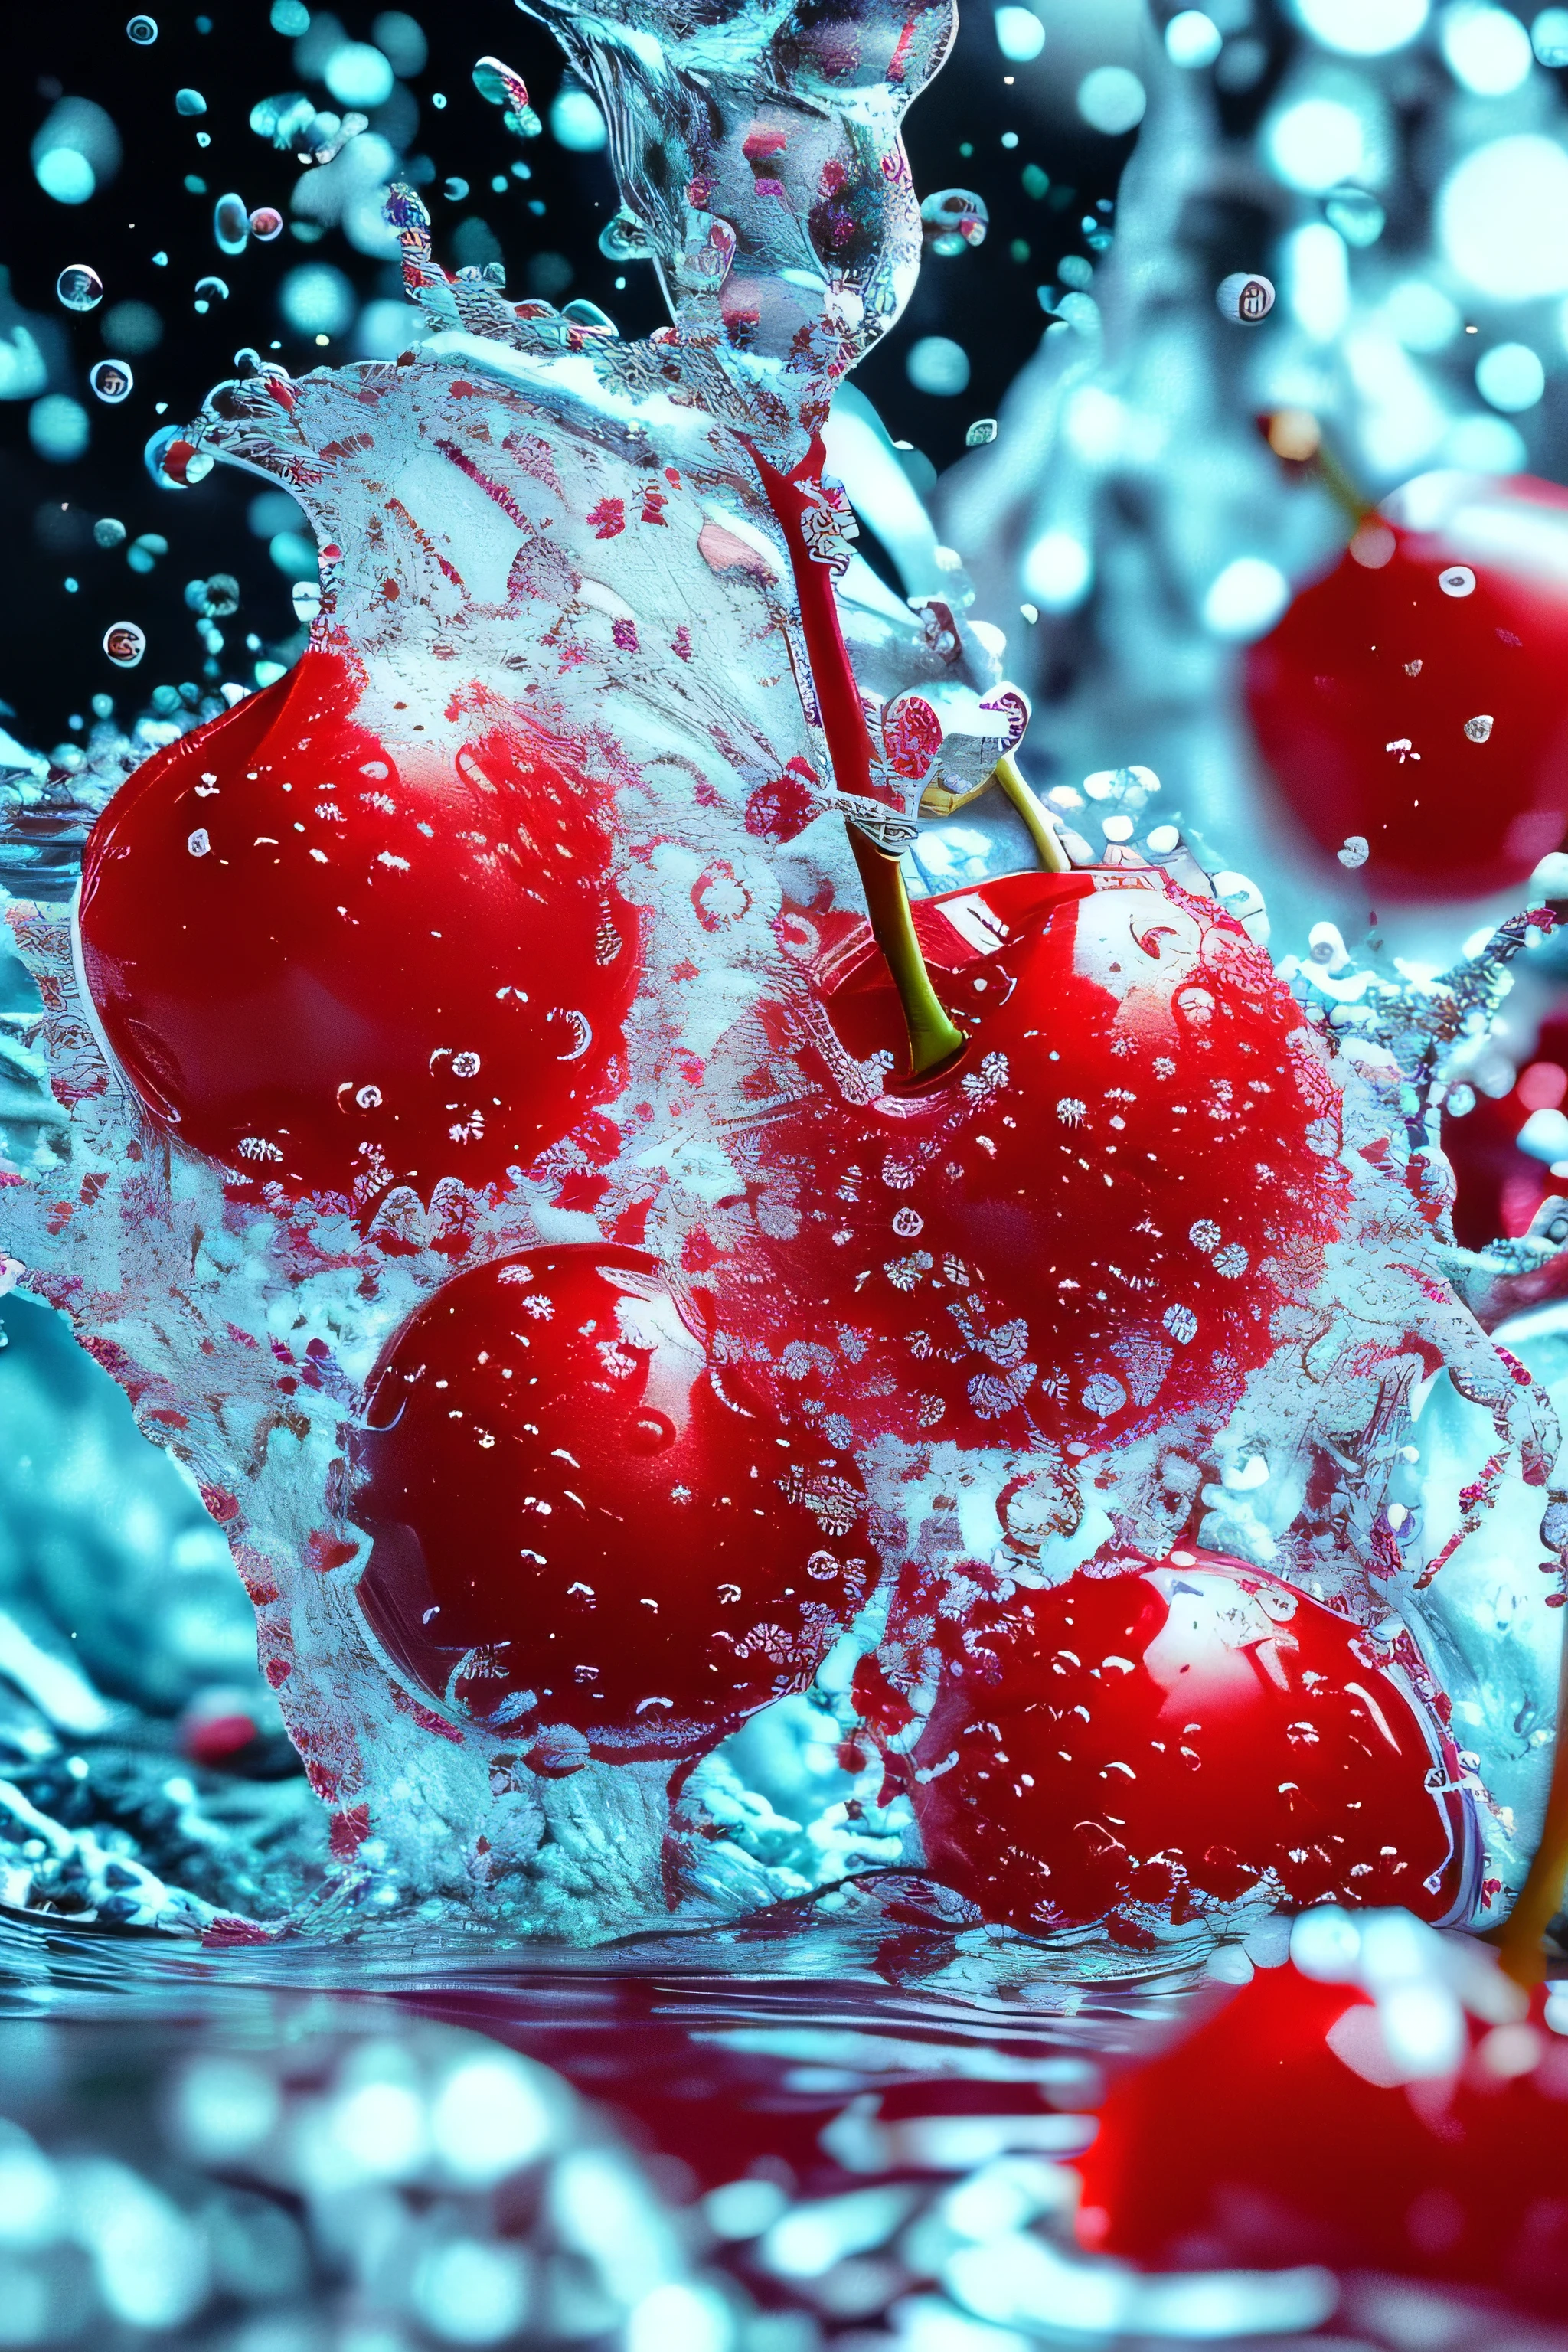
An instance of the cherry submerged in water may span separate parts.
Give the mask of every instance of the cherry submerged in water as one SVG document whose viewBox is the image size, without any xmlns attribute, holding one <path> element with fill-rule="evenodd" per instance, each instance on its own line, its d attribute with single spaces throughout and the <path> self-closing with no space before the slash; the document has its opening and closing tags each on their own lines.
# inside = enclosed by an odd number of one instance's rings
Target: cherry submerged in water
<svg viewBox="0 0 1568 2352">
<path fill-rule="evenodd" d="M 374 1541 L 358 1591 L 367 1620 L 393 1660 L 429 1693 L 474 1718 L 555 1728 L 536 1746 L 534 1761 L 568 1768 L 597 1754 L 689 1754 L 775 1696 L 805 1686 L 868 1584 L 864 1493 L 850 1460 L 786 1429 L 731 1368 L 713 1365 L 700 1318 L 650 1256 L 584 1244 L 532 1252 L 459 1274 L 425 1303 L 385 1349 L 368 1385 L 365 1421 L 351 1434 L 352 1514 Z"/>
<path fill-rule="evenodd" d="M 569 1130 L 605 1092 L 637 972 L 637 921 L 608 879 L 609 838 L 589 791 L 508 718 L 475 712 L 468 741 L 450 758 L 421 744 L 411 721 L 405 740 L 387 742 L 359 721 L 360 683 L 345 656 L 313 647 L 289 677 L 146 761 L 104 811 L 88 845 L 79 916 L 83 972 L 108 1043 L 145 1107 L 172 1135 L 238 1172 L 297 1193 L 332 1192 L 363 1203 L 400 1181 L 427 1195 L 443 1177 L 489 1187 Z"/>
<path fill-rule="evenodd" d="M 861 1433 L 1015 1443 L 1033 1426 L 1062 1441 L 1104 1443 L 1195 1410 L 1213 1422 L 1233 1409 L 1247 1370 L 1268 1359 L 1281 1303 L 1310 1294 L 1342 1210 L 1338 1090 L 1310 1046 L 1300 1007 L 1237 923 L 1152 872 L 1019 877 L 920 905 L 915 924 L 937 987 L 968 1042 L 947 1069 L 911 1086 L 891 1078 L 902 1031 L 891 985 L 864 923 L 846 927 L 819 966 L 811 1020 L 788 1013 L 822 1082 L 808 1099 L 770 1104 L 741 1143 L 758 1213 L 754 1242 L 711 1272 L 721 1323 L 784 1368 L 780 1391 L 842 1414 Z"/>
<path fill-rule="evenodd" d="M 895 1607 L 881 1664 L 865 1666 L 857 1689 L 870 1718 L 895 1732 L 909 1717 L 898 1693 L 934 1673 L 940 1695 L 912 1758 L 891 1759 L 912 1801 L 933 1873 L 995 1917 L 1032 1932 L 1111 1917 L 1135 1932 L 1141 1911 L 1181 1917 L 1270 1885 L 1289 1905 L 1398 1903 L 1428 1920 L 1448 1916 L 1464 1895 L 1474 1847 L 1467 1802 L 1447 1782 L 1435 1734 L 1398 1662 L 1363 1629 L 1268 1573 L 1215 1554 L 1182 1549 L 1160 1563 L 1123 1550 L 1057 1585 L 976 1601 L 962 1619 L 942 1616 L 935 1591 L 913 1576 Z"/>
</svg>

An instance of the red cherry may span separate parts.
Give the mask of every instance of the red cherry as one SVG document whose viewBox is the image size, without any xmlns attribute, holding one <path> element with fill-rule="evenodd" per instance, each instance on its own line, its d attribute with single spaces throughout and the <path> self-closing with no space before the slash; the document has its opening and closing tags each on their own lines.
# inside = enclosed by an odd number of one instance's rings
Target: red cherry
<svg viewBox="0 0 1568 2352">
<path fill-rule="evenodd" d="M 1289 1966 L 1262 1972 L 1191 2035 L 1112 2087 L 1091 2150 L 1076 2163 L 1085 2187 L 1079 2231 L 1086 2244 L 1155 2265 L 1268 2266 L 1322 2259 L 1342 2268 L 1473 2280 L 1548 2305 L 1556 2316 L 1568 2286 L 1568 2204 L 1563 2200 L 1563 2122 L 1568 2094 L 1568 2042 L 1542 2026 L 1544 1997 L 1536 1995 L 1529 2021 L 1510 2013 L 1507 1985 L 1494 1984 L 1493 2023 L 1469 2021 L 1468 2053 L 1456 2074 L 1407 2086 L 1379 2064 L 1377 2012 L 1359 1989 L 1314 1981 Z"/>
<path fill-rule="evenodd" d="M 494 1727 L 570 1727 L 542 1752 L 570 1764 L 598 1755 L 689 1754 L 777 1696 L 803 1687 L 858 1604 L 867 1570 L 863 1488 L 848 1459 L 793 1440 L 732 1368 L 715 1364 L 691 1303 L 673 1290 L 655 1259 L 630 1250 L 567 1244 L 465 1271 L 424 1303 L 384 1351 L 368 1385 L 366 1418 L 351 1438 L 353 1516 L 374 1540 L 358 1591 L 366 1619 L 394 1661 L 432 1695 Z"/>
<path fill-rule="evenodd" d="M 905 1774 L 933 1873 L 993 1916 L 1036 1933 L 1120 1914 L 1135 1927 L 1141 1909 L 1192 1916 L 1195 1897 L 1232 1901 L 1270 1875 L 1289 1904 L 1399 1902 L 1428 1919 L 1452 1914 L 1467 1889 L 1474 1845 L 1467 1801 L 1433 1784 L 1444 1777 L 1435 1738 L 1394 1655 L 1363 1629 L 1266 1572 L 1208 1552 L 1180 1550 L 1160 1564 L 1130 1551 L 1049 1589 L 1024 1589 L 973 1607 L 960 1628 L 915 1587 L 907 1592 L 890 1630 L 886 1670 L 863 1669 L 860 1695 L 890 1731 L 908 1712 L 897 1691 L 937 1675 L 941 1695 Z"/>
<path fill-rule="evenodd" d="M 1388 502 L 1384 519 L 1369 518 L 1338 567 L 1299 594 L 1273 632 L 1249 651 L 1247 677 L 1248 705 L 1261 751 L 1301 824 L 1331 854 L 1356 835 L 1371 845 L 1365 877 L 1373 895 L 1467 896 L 1521 884 L 1568 828 L 1568 718 L 1561 686 L 1568 652 L 1568 489 L 1530 478 L 1427 477 Z"/>
<path fill-rule="evenodd" d="M 637 921 L 608 879 L 608 837 L 585 788 L 501 719 L 477 719 L 470 740 L 450 760 L 417 742 L 384 742 L 353 719 L 358 685 L 342 656 L 311 649 L 290 676 L 150 760 L 114 798 L 93 830 L 85 861 L 79 919 L 84 974 L 110 1047 L 152 1116 L 194 1149 L 291 1194 L 323 1191 L 366 1202 L 398 1180 L 428 1192 L 445 1176 L 480 1189 L 529 1164 L 605 1096 L 637 971 Z"/>
<path fill-rule="evenodd" d="M 716 1276 L 721 1319 L 792 1393 L 844 1414 L 857 1430 L 1018 1443 L 1031 1425 L 1060 1439 L 1100 1444 L 1195 1412 L 1211 1425 L 1233 1410 L 1247 1372 L 1271 1354 L 1279 1310 L 1313 1289 L 1342 1210 L 1338 1093 L 1288 990 L 1229 916 L 1142 868 L 1090 875 L 1026 876 L 921 904 L 915 919 L 939 992 L 969 1042 L 945 1070 L 912 1086 L 870 1076 L 875 1053 L 892 1063 L 902 1033 L 892 989 L 864 925 L 829 954 L 819 975 L 819 1090 L 803 1102 L 769 1105 L 738 1149 L 749 1153 L 757 1239 Z"/>
</svg>

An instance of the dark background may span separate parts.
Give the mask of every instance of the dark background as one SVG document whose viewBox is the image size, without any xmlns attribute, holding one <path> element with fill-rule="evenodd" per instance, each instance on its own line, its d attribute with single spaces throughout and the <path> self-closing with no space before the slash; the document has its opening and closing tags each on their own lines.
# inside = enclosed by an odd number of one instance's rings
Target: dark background
<svg viewBox="0 0 1568 2352">
<path fill-rule="evenodd" d="M 363 257 L 336 228 L 307 245 L 291 233 L 228 258 L 215 246 L 212 206 L 227 189 L 289 214 L 301 166 L 248 127 L 257 100 L 294 89 L 335 110 L 326 89 L 298 76 L 290 40 L 270 28 L 268 0 L 208 0 L 207 10 L 154 3 L 158 41 L 140 47 L 127 38 L 128 0 L 60 0 L 60 5 L 5 9 L 5 138 L 0 141 L 0 250 L 14 299 L 0 306 L 0 333 L 24 315 L 50 363 L 50 390 L 68 393 L 90 412 L 91 445 L 75 463 L 47 463 L 28 443 L 26 400 L 0 401 L 0 532 L 5 551 L 0 719 L 20 740 L 46 751 L 81 736 L 94 694 L 113 693 L 122 720 L 144 706 L 154 686 L 202 680 L 204 661 L 185 583 L 223 571 L 240 582 L 241 609 L 227 619 L 218 676 L 251 685 L 258 655 L 289 659 L 299 642 L 289 583 L 246 518 L 260 485 L 221 466 L 188 494 L 159 489 L 146 473 L 142 448 L 160 425 L 190 419 L 243 345 L 272 345 L 295 373 L 353 355 L 352 333 L 323 351 L 287 328 L 276 300 L 279 280 L 301 261 L 324 260 L 349 275 L 363 299 L 399 292 L 397 266 Z M 1109 226 L 1117 181 L 1132 142 L 1042 120 L 1027 68 L 1010 68 L 996 46 L 989 5 L 969 6 L 952 60 L 907 119 L 917 187 L 972 187 L 990 208 L 991 234 L 982 249 L 928 261 L 910 313 L 857 377 L 889 425 L 942 468 L 961 452 L 968 423 L 995 412 L 1009 379 L 1036 349 L 1045 322 L 1039 295 L 1065 255 L 1087 250 L 1086 222 Z M 526 291 L 529 259 L 548 251 L 570 262 L 573 279 L 554 299 L 585 296 L 609 310 L 628 337 L 664 319 L 651 268 L 605 260 L 595 240 L 616 199 L 605 155 L 567 152 L 548 133 L 520 148 L 470 79 L 475 58 L 492 49 L 522 72 L 541 116 L 564 79 L 561 55 L 543 28 L 500 0 L 437 6 L 410 2 L 430 47 L 426 68 L 395 92 L 409 167 L 434 215 L 437 256 L 449 266 L 495 247 L 472 224 L 481 219 L 506 257 L 513 298 Z M 36 184 L 28 152 L 35 134 L 61 94 L 93 99 L 115 119 L 125 150 L 118 174 L 83 205 L 55 203 Z M 133 358 L 136 389 L 121 407 L 105 407 L 86 387 L 115 303 L 150 303 L 163 321 L 161 342 Z M 938 399 L 914 391 L 904 370 L 911 341 L 934 331 L 963 343 L 973 371 L 963 395 Z M 65 310 L 54 290 L 62 266 L 88 261 L 106 283 L 103 306 L 85 316 Z M 147 631 L 148 658 L 132 674 L 113 670 L 100 647 L 107 625 L 127 617 Z M 368 39 L 381 0 L 338 0 L 333 11 L 352 38 Z M 146 531 L 166 537 L 170 551 L 140 577 L 126 566 L 129 543 Z M 196 279 L 215 272 L 232 290 L 204 317 L 193 309 Z M 109 551 L 94 544 L 92 523 L 107 515 L 125 523 L 127 543 Z M 200 89 L 209 110 L 195 121 L 175 113 L 175 90 Z M 521 154 L 532 174 L 496 195 L 489 182 Z M 455 205 L 441 194 L 448 174 L 467 178 L 474 194 Z"/>
</svg>

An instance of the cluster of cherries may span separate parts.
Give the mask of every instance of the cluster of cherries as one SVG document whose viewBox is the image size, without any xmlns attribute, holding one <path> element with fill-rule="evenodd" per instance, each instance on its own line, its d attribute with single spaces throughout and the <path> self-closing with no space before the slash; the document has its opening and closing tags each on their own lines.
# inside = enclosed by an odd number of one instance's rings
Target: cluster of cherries
<svg viewBox="0 0 1568 2352">
<path fill-rule="evenodd" d="M 1158 1562 L 1110 1548 L 1062 1582 L 1009 1528 L 1072 1532 L 1079 1466 L 1173 1416 L 1216 1427 L 1272 1349 L 1281 1303 L 1311 1291 L 1342 1213 L 1336 1092 L 1289 992 L 1231 918 L 1154 869 L 1021 877 L 921 905 L 915 930 L 962 1042 L 942 1066 L 910 1077 L 900 1001 L 867 922 L 833 916 L 806 995 L 783 989 L 761 1017 L 809 1086 L 736 1107 L 749 1240 L 723 1251 L 695 1234 L 679 1268 L 609 1244 L 547 1247 L 455 1271 L 384 1349 L 350 1439 L 352 1513 L 374 1539 L 357 1590 L 387 1660 L 457 1719 L 502 1732 L 540 1772 L 572 1771 L 590 1758 L 690 1757 L 815 1672 L 909 1532 L 863 1483 L 867 1447 L 1005 1451 L 1023 1465 L 997 1506 L 1004 1542 L 989 1561 L 916 1549 L 902 1572 L 886 1643 L 858 1685 L 869 1734 L 911 1795 L 934 1870 L 988 1912 L 1028 1929 L 1230 1898 L 1270 1874 L 1296 1899 L 1397 1900 L 1436 1917 L 1456 1906 L 1468 1865 L 1463 1822 L 1399 1664 L 1334 1612 L 1258 1570 L 1192 1551 Z M 149 761 L 104 812 L 87 854 L 79 913 L 82 965 L 107 1047 L 150 1116 L 254 1199 L 337 1202 L 366 1224 L 396 1189 L 495 1191 L 570 1134 L 608 1158 L 640 968 L 639 919 L 616 887 L 610 814 L 594 785 L 479 694 L 445 714 L 468 730 L 453 757 L 412 716 L 395 740 L 357 717 L 364 681 L 348 648 L 315 646 L 286 679 Z"/>
</svg>

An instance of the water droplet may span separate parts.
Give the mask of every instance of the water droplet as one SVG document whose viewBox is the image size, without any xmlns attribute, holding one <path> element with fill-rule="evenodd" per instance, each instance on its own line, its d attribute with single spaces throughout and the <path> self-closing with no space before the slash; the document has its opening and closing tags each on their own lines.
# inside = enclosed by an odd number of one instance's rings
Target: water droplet
<svg viewBox="0 0 1568 2352">
<path fill-rule="evenodd" d="M 308 581 L 300 581 L 293 585 L 291 600 L 297 618 L 307 625 L 318 616 L 321 607 L 320 586 Z"/>
<path fill-rule="evenodd" d="M 187 837 L 187 849 L 190 855 L 196 857 L 205 856 L 210 853 L 210 840 L 206 828 L 195 828 Z"/>
<path fill-rule="evenodd" d="M 1438 575 L 1438 584 L 1444 594 L 1457 599 L 1467 597 L 1472 593 L 1476 585 L 1476 575 L 1468 566 L 1454 565 L 1447 568 Z"/>
<path fill-rule="evenodd" d="M 1273 283 L 1260 273 L 1241 271 L 1227 276 L 1215 289 L 1215 302 L 1222 315 L 1238 323 L 1258 323 L 1267 317 L 1275 305 L 1276 292 Z"/>
<path fill-rule="evenodd" d="M 598 241 L 600 251 L 607 258 L 618 262 L 653 258 L 655 248 L 644 224 L 623 205 L 601 232 Z"/>
<path fill-rule="evenodd" d="M 251 234 L 258 242 L 268 243 L 276 240 L 281 234 L 284 225 L 282 214 L 271 206 L 263 206 L 255 210 L 248 215 L 248 226 Z"/>
<path fill-rule="evenodd" d="M 195 291 L 196 300 L 199 305 L 209 305 L 214 302 L 224 301 L 228 299 L 229 289 L 226 281 L 215 276 L 205 276 L 197 281 Z"/>
<path fill-rule="evenodd" d="M 136 46 L 150 46 L 157 40 L 159 28 L 155 19 L 149 16 L 138 14 L 127 22 L 126 30 L 128 38 Z"/>
<path fill-rule="evenodd" d="M 967 428 L 965 438 L 966 446 L 974 447 L 986 445 L 996 440 L 999 429 L 997 419 L 987 417 L 975 420 Z"/>
<path fill-rule="evenodd" d="M 97 308 L 103 299 L 104 289 L 100 278 L 89 265 L 73 264 L 61 270 L 57 282 L 57 293 L 61 304 L 72 310 L 86 313 Z"/>
<path fill-rule="evenodd" d="M 95 524 L 93 534 L 95 541 L 100 548 L 110 549 L 122 544 L 127 536 L 126 526 L 116 518 L 102 518 Z"/>
<path fill-rule="evenodd" d="M 248 210 L 238 194 L 227 193 L 218 198 L 215 206 L 214 220 L 215 239 L 222 252 L 232 257 L 243 252 L 248 240 L 250 225 Z"/>
<path fill-rule="evenodd" d="M 1340 850 L 1336 853 L 1339 862 L 1347 868 L 1353 870 L 1364 865 L 1370 855 L 1369 842 L 1363 837 L 1354 835 L 1348 837 Z"/>
<path fill-rule="evenodd" d="M 1493 730 L 1494 719 L 1491 714 L 1479 714 L 1464 722 L 1464 732 L 1468 739 L 1476 743 L 1484 743 L 1489 740 Z"/>
<path fill-rule="evenodd" d="M 1373 194 L 1347 182 L 1333 188 L 1325 200 L 1325 215 L 1330 225 L 1353 247 L 1366 247 L 1376 242 L 1385 225 L 1384 210 Z"/>
<path fill-rule="evenodd" d="M 460 202 L 469 194 L 469 182 L 458 175 L 451 175 L 444 184 L 443 194 L 449 202 Z"/>
<path fill-rule="evenodd" d="M 137 666 L 144 656 L 147 641 L 144 633 L 138 625 L 126 621 L 111 624 L 102 638 L 102 649 L 109 659 L 117 667 L 129 669 Z"/>
<path fill-rule="evenodd" d="M 921 211 L 926 252 L 940 257 L 953 256 L 984 244 L 989 226 L 989 214 L 984 199 L 973 192 L 960 188 L 949 188 L 933 193 L 921 203 Z"/>
<path fill-rule="evenodd" d="M 183 489 L 194 487 L 212 470 L 214 460 L 189 440 L 182 427 L 164 427 L 151 438 L 144 452 L 147 469 L 160 488 Z"/>
<path fill-rule="evenodd" d="M 1467 1084 L 1460 1083 L 1449 1088 L 1445 1108 L 1454 1117 L 1466 1117 L 1474 1109 L 1477 1098 L 1474 1089 Z"/>
<path fill-rule="evenodd" d="M 116 358 L 108 358 L 97 363 L 90 371 L 89 378 L 89 386 L 97 397 L 108 404 L 119 404 L 128 398 L 133 387 L 134 380 L 132 372 L 128 363 Z"/>
<path fill-rule="evenodd" d="M 174 102 L 176 112 L 183 117 L 193 118 L 205 115 L 207 110 L 205 100 L 202 93 L 193 88 L 183 88 L 176 92 Z"/>
</svg>

